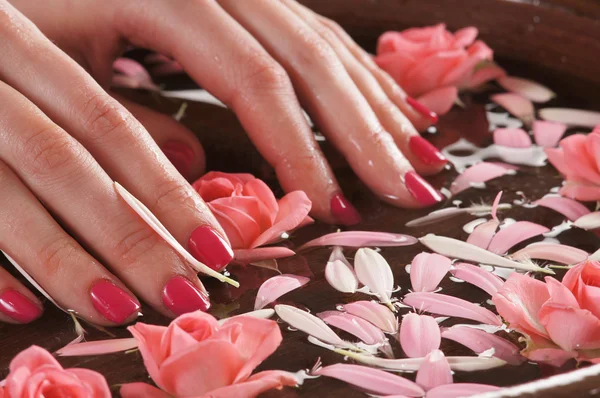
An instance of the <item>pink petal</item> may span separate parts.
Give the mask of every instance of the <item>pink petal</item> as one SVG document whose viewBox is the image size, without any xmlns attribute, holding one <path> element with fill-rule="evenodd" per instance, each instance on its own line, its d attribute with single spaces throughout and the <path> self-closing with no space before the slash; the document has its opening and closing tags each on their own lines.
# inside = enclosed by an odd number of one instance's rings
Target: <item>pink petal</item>
<svg viewBox="0 0 600 398">
<path fill-rule="evenodd" d="M 491 219 L 477 226 L 469 236 L 467 239 L 467 243 L 486 249 L 488 248 L 497 230 L 500 223 L 498 220 Z"/>
<path fill-rule="evenodd" d="M 169 398 L 172 396 L 165 392 L 151 385 L 145 383 L 139 382 L 133 383 L 128 383 L 121 385 L 119 393 L 124 398 Z"/>
<path fill-rule="evenodd" d="M 367 345 L 384 344 L 386 341 L 386 337 L 380 329 L 371 323 L 359 317 L 346 312 L 334 311 L 327 311 L 316 314 L 326 323 L 338 328 L 357 337 Z"/>
<path fill-rule="evenodd" d="M 75 356 L 98 355 L 126 351 L 137 347 L 139 342 L 134 338 L 123 338 L 121 339 L 114 339 L 86 342 L 68 345 L 58 350 L 56 354 L 60 356 Z"/>
<path fill-rule="evenodd" d="M 481 162 L 467 169 L 454 180 L 450 187 L 450 191 L 455 195 L 464 190 L 470 188 L 473 184 L 482 183 L 487 181 L 507 174 L 508 170 L 504 167 L 487 162 Z"/>
<path fill-rule="evenodd" d="M 292 231 L 302 223 L 310 211 L 312 204 L 310 200 L 303 191 L 294 191 L 284 196 L 278 203 L 279 207 L 279 211 L 273 226 L 261 234 L 251 245 L 252 248 L 260 246 L 271 242 L 280 238 L 283 233 Z"/>
<path fill-rule="evenodd" d="M 474 43 L 467 51 L 467 57 L 454 65 L 445 74 L 441 80 L 440 84 L 444 86 L 449 85 L 463 87 L 469 82 L 478 64 L 486 60 L 491 60 L 493 54 L 491 50 L 484 42 L 479 40 Z"/>
<path fill-rule="evenodd" d="M 568 126 L 562 123 L 537 120 L 533 122 L 532 128 L 536 144 L 542 147 L 551 148 L 556 147 L 562 137 L 566 131 Z"/>
<path fill-rule="evenodd" d="M 413 67 L 416 61 L 410 54 L 402 52 L 394 52 L 392 53 L 387 53 L 381 54 L 374 58 L 374 59 L 378 66 L 389 74 L 396 82 L 400 83 L 405 75 L 406 71 Z"/>
<path fill-rule="evenodd" d="M 258 198 L 265 207 L 265 214 L 270 220 L 269 226 L 274 223 L 279 210 L 279 206 L 275 197 L 271 189 L 260 179 L 254 179 L 243 185 L 243 194 L 246 195 Z"/>
<path fill-rule="evenodd" d="M 450 269 L 451 265 L 451 260 L 447 257 L 436 254 L 426 253 L 424 252 L 417 255 L 412 261 L 410 271 L 410 278 L 413 291 L 418 292 L 424 291 L 429 292 L 435 291 L 441 281 Z"/>
<path fill-rule="evenodd" d="M 113 70 L 122 74 L 122 75 L 113 75 L 113 84 L 116 86 L 122 86 L 132 88 L 143 88 L 155 91 L 159 90 L 158 86 L 155 85 L 146 69 L 139 63 L 133 59 L 125 58 L 118 58 L 112 63 Z"/>
<path fill-rule="evenodd" d="M 520 348 L 507 340 L 498 336 L 479 329 L 465 326 L 455 326 L 443 330 L 441 336 L 446 339 L 452 340 L 467 347 L 477 354 L 480 354 L 492 348 L 495 350 L 493 356 L 501 359 L 512 365 L 519 365 L 525 360 L 520 354 Z"/>
<path fill-rule="evenodd" d="M 498 128 L 493 132 L 494 143 L 497 145 L 514 148 L 527 148 L 532 146 L 532 142 L 530 137 L 523 129 L 515 128 Z"/>
<path fill-rule="evenodd" d="M 518 94 L 510 93 L 506 93 L 502 94 L 498 94 L 491 96 L 491 100 L 501 106 L 514 116 L 522 120 L 526 125 L 530 125 L 535 119 L 534 115 L 535 111 L 532 102 L 528 99 Z"/>
<path fill-rule="evenodd" d="M 280 318 L 291 326 L 308 334 L 323 342 L 341 347 L 346 347 L 350 345 L 345 342 L 330 328 L 320 319 L 312 315 L 307 312 L 291 306 L 279 304 L 275 306 L 275 311 Z"/>
<path fill-rule="evenodd" d="M 574 221 L 585 215 L 590 213 L 590 210 L 585 206 L 579 202 L 572 199 L 558 196 L 546 196 L 534 202 L 534 204 L 549 208 L 558 212 L 567 217 L 570 221 Z"/>
<path fill-rule="evenodd" d="M 500 202 L 503 192 L 504 191 L 499 191 L 494 200 L 492 206 L 491 215 L 493 220 L 498 221 L 497 213 Z"/>
<path fill-rule="evenodd" d="M 526 221 L 519 221 L 500 229 L 493 238 L 489 245 L 488 250 L 494 253 L 500 254 L 504 254 L 511 248 L 519 243 L 531 238 L 550 231 L 549 229 L 544 226 L 534 223 Z"/>
<path fill-rule="evenodd" d="M 340 247 L 335 247 L 325 268 L 325 278 L 332 287 L 337 290 L 344 293 L 355 293 L 358 287 L 358 281 L 355 273 L 352 267 L 345 258 Z"/>
<path fill-rule="evenodd" d="M 579 126 L 593 128 L 599 124 L 600 124 L 600 113 L 592 111 L 576 109 L 562 108 L 546 108 L 539 111 L 539 116 L 544 120 L 562 123 L 571 126 Z"/>
<path fill-rule="evenodd" d="M 560 194 L 564 196 L 582 201 L 596 201 L 600 200 L 600 185 L 594 185 L 590 184 L 567 181 L 565 185 L 560 189 Z"/>
<path fill-rule="evenodd" d="M 284 247 L 276 247 L 269 247 L 249 249 L 238 249 L 234 250 L 234 259 L 240 263 L 249 264 L 255 262 L 264 260 L 277 259 L 288 257 L 295 255 L 295 252 L 288 248 Z"/>
<path fill-rule="evenodd" d="M 466 208 L 450 207 L 437 210 L 431 212 L 427 215 L 410 221 L 405 224 L 405 226 L 410 227 L 417 227 L 429 225 L 449 219 L 462 214 L 468 213 L 470 209 Z"/>
<path fill-rule="evenodd" d="M 537 243 L 526 247 L 512 254 L 511 258 L 519 261 L 529 259 L 540 259 L 569 265 L 579 263 L 586 260 L 589 255 L 588 253 L 584 251 L 571 246 L 557 244 Z"/>
<path fill-rule="evenodd" d="M 444 115 L 452 108 L 458 97 L 458 89 L 454 86 L 443 87 L 434 89 L 418 97 L 417 100 L 431 110 L 439 115 Z"/>
<path fill-rule="evenodd" d="M 428 391 L 438 386 L 449 384 L 453 384 L 453 380 L 451 368 L 442 351 L 435 349 L 426 356 L 417 373 L 416 378 L 416 383 Z"/>
<path fill-rule="evenodd" d="M 590 146 L 591 142 L 588 140 L 588 136 L 581 134 L 574 134 L 561 140 L 560 145 L 564 152 L 565 159 L 567 159 L 567 179 L 573 175 L 578 181 L 587 182 L 595 184 L 600 184 L 600 177 L 595 160 L 595 155 Z"/>
<path fill-rule="evenodd" d="M 600 320 L 589 311 L 565 306 L 560 304 L 547 304 L 542 307 L 539 315 L 541 324 L 547 329 L 550 339 L 564 350 L 570 352 L 577 350 L 595 350 L 600 348 Z"/>
<path fill-rule="evenodd" d="M 419 315 L 415 313 L 408 313 L 403 318 L 400 327 L 399 339 L 403 350 L 408 357 L 415 358 L 421 358 L 426 356 L 434 350 L 437 350 L 440 346 L 441 340 L 440 327 L 433 317 L 425 315 Z"/>
<path fill-rule="evenodd" d="M 466 397 L 500 390 L 501 388 L 496 386 L 479 384 L 467 383 L 455 383 L 437 387 L 427 392 L 427 398 L 455 398 Z"/>
<path fill-rule="evenodd" d="M 536 82 L 526 79 L 509 76 L 507 76 L 497 79 L 498 84 L 506 90 L 520 95 L 536 103 L 544 103 L 549 101 L 557 95 L 546 87 Z"/>
<path fill-rule="evenodd" d="M 454 34 L 455 41 L 453 46 L 462 47 L 466 47 L 472 44 L 475 40 L 479 33 L 476 27 L 471 26 L 467 27 L 457 30 Z"/>
<path fill-rule="evenodd" d="M 405 91 L 410 95 L 414 97 L 418 97 L 436 88 L 441 85 L 448 86 L 451 82 L 446 83 L 442 81 L 447 71 L 467 59 L 467 53 L 463 50 L 452 50 L 446 51 L 436 52 L 420 60 L 405 72 L 401 79 L 400 84 Z"/>
<path fill-rule="evenodd" d="M 493 297 L 492 300 L 499 314 L 508 322 L 510 327 L 518 330 L 529 335 L 547 337 L 547 333 L 545 329 L 538 319 L 538 314 L 543 305 L 550 297 L 545 283 L 539 281 L 531 277 L 522 275 L 517 273 L 513 273 Z"/>
<path fill-rule="evenodd" d="M 208 206 L 223 229 L 226 234 L 229 241 L 233 249 L 241 249 L 247 247 L 246 244 L 244 236 L 245 236 L 244 232 L 236 222 L 230 217 L 228 213 L 221 211 L 217 208 L 208 203 Z"/>
<path fill-rule="evenodd" d="M 320 246 L 327 246 L 362 247 L 390 247 L 411 245 L 417 242 L 416 238 L 408 235 L 381 232 L 363 231 L 345 231 L 343 232 L 338 232 L 325 235 L 310 241 L 301 246 L 298 251 L 311 247 Z"/>
<path fill-rule="evenodd" d="M 600 228 L 600 211 L 596 211 L 587 214 L 575 220 L 573 225 L 579 228 L 587 230 L 592 230 Z"/>
<path fill-rule="evenodd" d="M 380 370 L 359 365 L 345 364 L 336 364 L 316 370 L 313 374 L 317 375 L 331 377 L 353 385 L 359 388 L 369 394 L 379 395 L 400 394 L 411 397 L 421 397 L 426 393 L 423 389 L 413 382 L 402 377 Z"/>
<path fill-rule="evenodd" d="M 398 330 L 398 321 L 392 311 L 387 307 L 371 301 L 357 301 L 343 305 L 343 309 L 347 312 L 362 318 L 370 322 L 385 332 L 395 334 Z"/>
<path fill-rule="evenodd" d="M 474 320 L 487 324 L 500 326 L 502 323 L 498 316 L 484 308 L 462 299 L 455 297 L 436 293 L 422 292 L 408 293 L 403 300 L 404 303 L 411 306 L 417 310 L 424 311 L 444 316 L 451 316 Z"/>
<path fill-rule="evenodd" d="M 501 77 L 506 75 L 506 73 L 503 69 L 496 65 L 492 63 L 492 64 L 478 69 L 473 73 L 469 80 L 465 83 L 464 87 L 468 89 L 474 89 L 489 81 L 495 80 Z"/>
<path fill-rule="evenodd" d="M 254 310 L 258 310 L 263 308 L 269 304 L 275 301 L 280 297 L 290 292 L 303 286 L 308 283 L 311 279 L 301 276 L 287 274 L 272 277 L 265 281 L 258 290 L 255 302 Z"/>
<path fill-rule="evenodd" d="M 545 148 L 544 151 L 547 157 L 549 162 L 563 175 L 567 175 L 568 171 L 567 165 L 565 161 L 564 151 L 560 148 Z"/>
<path fill-rule="evenodd" d="M 466 263 L 455 263 L 451 272 L 453 276 L 471 284 L 483 290 L 492 296 L 496 293 L 499 288 L 503 285 L 504 281 L 496 275 L 478 266 Z"/>
<path fill-rule="evenodd" d="M 380 301 L 384 303 L 390 303 L 391 295 L 394 288 L 394 277 L 391 269 L 388 263 L 383 256 L 373 249 L 365 248 L 361 248 L 356 252 L 354 263 L 354 267 L 356 275 L 359 281 L 369 289 L 372 293 L 377 295 Z"/>
<path fill-rule="evenodd" d="M 563 366 L 565 362 L 572 358 L 576 358 L 577 354 L 573 352 L 568 352 L 563 350 L 559 348 L 541 348 L 530 351 L 523 353 L 530 361 L 545 363 L 558 368 L 559 367 Z"/>
<path fill-rule="evenodd" d="M 257 373 L 251 376 L 245 381 L 226 386 L 210 391 L 209 398 L 252 397 L 260 396 L 264 392 L 273 389 L 280 389 L 285 386 L 297 386 L 299 382 L 295 374 L 289 372 L 278 370 L 270 370 Z"/>
</svg>

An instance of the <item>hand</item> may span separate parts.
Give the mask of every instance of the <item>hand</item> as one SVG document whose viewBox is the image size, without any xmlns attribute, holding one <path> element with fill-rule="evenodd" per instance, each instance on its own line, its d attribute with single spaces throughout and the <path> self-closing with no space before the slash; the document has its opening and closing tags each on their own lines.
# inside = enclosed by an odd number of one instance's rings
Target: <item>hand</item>
<svg viewBox="0 0 600 398">
<path fill-rule="evenodd" d="M 0 0 L 0 95 L 6 102 L 0 110 L 0 185 L 4 193 L 0 216 L 0 246 L 37 280 L 62 305 L 99 324 L 127 323 L 135 317 L 140 304 L 126 285 L 156 309 L 171 316 L 207 305 L 195 276 L 179 257 L 119 199 L 111 183 L 115 179 L 146 204 L 185 247 L 206 264 L 218 269 L 232 259 L 226 237 L 203 202 L 158 148 L 170 156 L 187 178 L 197 176 L 203 169 L 203 151 L 191 133 L 171 120 L 138 105 L 117 102 L 102 89 L 110 80 L 112 63 L 128 43 L 160 52 L 176 59 L 197 82 L 233 109 L 263 156 L 273 165 L 285 190 L 303 189 L 313 201 L 313 214 L 324 221 L 351 224 L 358 218 L 344 197 L 305 120 L 297 96 L 324 133 L 346 157 L 358 176 L 383 199 L 402 207 L 421 207 L 438 202 L 442 197 L 412 170 L 426 175 L 440 171 L 446 160 L 418 136 L 413 124 L 422 129 L 432 123 L 416 103 L 410 107 L 404 94 L 340 28 L 290 0 L 217 1 L 201 0 L 179 2 L 156 0 L 119 2 L 10 0 Z M 27 321 L 40 314 L 40 305 L 31 294 L 4 272 L 0 276 L 0 307 L 5 321 Z M 14 313 L 20 299 L 29 303 L 28 317 Z M 20 292 L 21 298 L 3 301 L 3 292 Z"/>
</svg>

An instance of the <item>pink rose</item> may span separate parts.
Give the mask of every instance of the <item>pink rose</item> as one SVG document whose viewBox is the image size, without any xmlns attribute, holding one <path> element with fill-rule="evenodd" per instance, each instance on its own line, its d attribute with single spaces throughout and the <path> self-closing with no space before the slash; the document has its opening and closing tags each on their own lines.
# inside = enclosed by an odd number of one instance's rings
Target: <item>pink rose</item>
<svg viewBox="0 0 600 398">
<path fill-rule="evenodd" d="M 585 201 L 595 201 L 600 200 L 600 126 L 597 126 L 591 134 L 575 134 L 560 140 L 560 148 L 546 148 L 545 151 L 551 164 L 563 175 L 566 181 L 560 191 L 561 195 L 578 200 Z"/>
<path fill-rule="evenodd" d="M 444 23 L 435 26 L 409 29 L 401 32 L 390 31 L 383 34 L 378 40 L 376 63 L 392 76 L 408 95 L 414 97 L 433 111 L 439 114 L 444 114 L 450 109 L 457 98 L 459 88 L 466 88 L 478 85 L 504 75 L 504 71 L 496 66 L 490 66 L 479 69 L 475 68 L 483 61 L 492 61 L 493 51 L 481 40 L 475 41 L 479 31 L 473 27 L 462 28 L 453 34 L 446 30 Z"/>
<path fill-rule="evenodd" d="M 253 369 L 275 351 L 282 339 L 279 327 L 274 321 L 244 316 L 230 317 L 220 326 L 214 317 L 201 311 L 197 311 L 179 316 L 167 327 L 138 323 L 128 328 L 136 339 L 148 373 L 161 390 L 144 383 L 133 383 L 122 386 L 121 394 L 124 398 L 161 397 L 254 397 L 267 390 L 287 386 L 295 386 L 298 382 L 292 373 L 281 371 L 264 371 L 251 376 Z"/>
<path fill-rule="evenodd" d="M 70 369 L 63 369 L 53 356 L 45 350 L 37 346 L 32 346 L 14 357 L 9 366 L 10 372 L 0 390 L 0 398 L 29 398 L 60 397 L 83 398 L 110 398 L 111 394 L 105 378 L 100 374 L 91 370 L 74 368 Z"/>
<path fill-rule="evenodd" d="M 586 261 L 570 269 L 565 275 L 562 283 L 551 277 L 545 277 L 545 283 L 514 272 L 493 297 L 493 301 L 500 315 L 508 322 L 510 327 L 528 336 L 527 347 L 522 354 L 533 361 L 546 362 L 559 367 L 568 359 L 574 358 L 580 361 L 600 362 L 600 263 L 593 261 Z"/>
<path fill-rule="evenodd" d="M 303 191 L 295 191 L 288 194 L 278 201 L 269 187 L 262 181 L 249 174 L 231 174 L 219 172 L 210 172 L 194 182 L 193 186 L 207 203 L 220 224 L 223 228 L 234 250 L 236 260 L 247 263 L 260 260 L 289 256 L 295 254 L 291 250 L 281 247 L 256 249 L 261 246 L 272 243 L 280 239 L 282 234 L 314 221 L 308 215 L 311 208 L 311 202 Z"/>
</svg>

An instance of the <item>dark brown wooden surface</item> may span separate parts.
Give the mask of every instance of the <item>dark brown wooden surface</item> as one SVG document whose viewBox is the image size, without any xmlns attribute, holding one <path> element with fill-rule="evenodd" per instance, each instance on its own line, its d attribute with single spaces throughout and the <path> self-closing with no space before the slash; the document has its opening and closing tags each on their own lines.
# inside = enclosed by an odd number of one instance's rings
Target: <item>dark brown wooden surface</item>
<svg viewBox="0 0 600 398">
<path fill-rule="evenodd" d="M 366 46 L 372 46 L 377 36 L 385 30 L 445 21 L 453 28 L 474 24 L 480 28 L 484 39 L 500 54 L 501 62 L 516 74 L 536 77 L 560 92 L 559 102 L 579 106 L 598 105 L 600 76 L 595 60 L 600 53 L 600 23 L 600 7 L 593 1 L 563 1 L 541 2 L 544 9 L 527 2 L 511 2 L 496 0 L 427 1 L 421 0 L 304 0 L 306 4 L 337 20 Z M 207 152 L 209 169 L 252 172 L 268 181 L 279 192 L 271 171 L 252 147 L 232 112 L 206 104 L 190 104 L 183 122 L 199 136 Z M 345 191 L 363 215 L 364 220 L 359 229 L 408 233 L 418 237 L 430 232 L 460 238 L 467 237 L 461 228 L 471 217 L 461 217 L 426 228 L 406 229 L 404 223 L 428 212 L 397 209 L 379 202 L 356 178 L 338 154 L 325 141 L 324 148 Z M 0 325 L 0 379 L 5 376 L 9 359 L 32 343 L 52 351 L 58 349 L 74 338 L 73 325 L 69 317 L 47 303 L 43 318 L 28 326 Z M 360 298 L 343 295 L 332 289 L 323 278 L 323 268 L 330 251 L 326 249 L 317 249 L 280 262 L 281 271 L 311 276 L 312 280 L 306 287 L 286 295 L 281 301 L 307 307 L 314 312 L 333 309 L 336 304 Z M 484 190 L 468 190 L 455 198 L 468 202 L 491 201 L 499 189 L 505 192 L 505 201 L 516 199 L 515 191 L 523 191 L 529 199 L 538 199 L 562 181 L 551 167 L 540 168 L 525 168 L 515 177 L 504 177 L 490 182 Z M 215 301 L 213 312 L 217 315 L 244 312 L 252 309 L 256 291 L 261 282 L 276 273 L 265 269 L 232 267 L 230 271 L 242 282 L 242 288 L 237 290 L 208 280 L 207 285 Z M 262 365 L 261 369 L 283 369 L 293 371 L 312 367 L 318 357 L 326 364 L 342 361 L 341 357 L 308 343 L 303 333 L 289 331 L 283 324 L 284 342 L 277 352 Z M 64 366 L 90 368 L 102 372 L 111 384 L 149 380 L 138 353 L 62 359 Z M 482 106 L 472 106 L 465 110 L 456 109 L 441 121 L 438 134 L 430 137 L 439 147 L 447 145 L 463 135 L 481 146 L 490 140 Z M 507 366 L 491 371 L 455 374 L 455 381 L 487 383 L 506 386 L 534 380 L 548 374 L 548 370 L 528 363 L 518 367 Z M 330 379 L 309 380 L 302 388 L 269 393 L 265 396 L 304 397 L 361 397 L 365 395 L 343 383 Z M 382 253 L 391 263 L 397 282 L 405 292 L 409 285 L 409 279 L 404 267 L 424 247 L 385 248 Z M 520 220 L 529 220 L 551 227 L 561 222 L 562 216 L 547 209 L 525 209 L 517 207 L 502 214 Z M 486 296 L 476 288 L 445 279 L 442 292 L 485 304 Z M 598 237 L 590 233 L 571 231 L 561 235 L 561 241 L 592 252 L 600 246 Z M 179 108 L 179 102 L 142 93 L 129 93 L 134 99 L 172 115 Z M 583 397 L 600 384 L 600 380 L 588 380 L 580 385 L 543 393 L 543 397 Z M 317 224 L 295 232 L 287 244 L 294 248 L 307 240 L 335 230 L 335 226 Z M 166 324 L 169 320 L 144 306 L 142 322 Z M 469 351 L 445 340 L 441 347 L 447 355 L 471 355 Z M 456 174 L 452 170 L 430 179 L 438 187 L 447 186 Z M 533 33 L 528 33 L 528 26 L 536 15 L 540 18 Z M 89 326 L 90 339 L 107 338 Z M 124 337 L 128 335 L 124 329 L 113 329 L 116 335 Z M 398 357 L 402 355 L 399 344 L 393 343 Z M 561 61 L 562 54 L 568 54 L 566 62 Z"/>
</svg>

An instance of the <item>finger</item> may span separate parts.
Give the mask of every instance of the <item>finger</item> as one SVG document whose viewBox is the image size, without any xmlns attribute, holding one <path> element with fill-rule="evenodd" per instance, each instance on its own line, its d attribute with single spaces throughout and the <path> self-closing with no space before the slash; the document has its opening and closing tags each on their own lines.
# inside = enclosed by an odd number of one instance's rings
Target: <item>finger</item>
<svg viewBox="0 0 600 398">
<path fill-rule="evenodd" d="M 193 181 L 201 176 L 205 171 L 205 156 L 204 151 L 197 137 L 192 132 L 169 116 L 155 111 L 144 106 L 128 100 L 114 93 L 110 94 L 128 109 L 131 113 L 147 130 L 162 151 L 179 172 L 183 176 L 188 180 Z"/>
<path fill-rule="evenodd" d="M 381 125 L 375 114 L 352 80 L 331 48 L 321 37 L 283 4 L 266 0 L 243 2 L 232 0 L 219 0 L 220 4 L 265 46 L 268 51 L 286 68 L 304 105 L 326 135 L 344 155 L 355 172 L 372 190 L 385 200 L 404 207 L 421 207 L 436 203 L 442 198 L 432 187 L 416 174 L 389 134 Z"/>
<path fill-rule="evenodd" d="M 43 306 L 36 296 L 32 293 L 9 273 L 5 269 L 0 267 L 0 321 L 10 323 L 17 323 L 21 324 L 28 323 L 40 317 L 43 312 Z"/>
<path fill-rule="evenodd" d="M 3 12 L 10 14 L 9 23 L 0 25 L 0 52 L 9 63 L 0 66 L 0 77 L 35 103 L 40 109 L 84 146 L 100 165 L 113 179 L 118 181 L 151 210 L 180 243 L 187 246 L 199 260 L 216 269 L 222 268 L 231 260 L 233 255 L 224 232 L 206 205 L 197 193 L 168 160 L 145 129 L 126 109 L 110 96 L 77 64 L 58 49 L 18 12 L 7 5 Z M 109 12 L 100 6 L 98 12 Z"/>
<path fill-rule="evenodd" d="M 282 187 L 287 191 L 304 190 L 312 202 L 312 214 L 325 221 L 349 224 L 358 222 L 358 215 L 343 195 L 329 166 L 314 139 L 313 134 L 304 117 L 286 73 L 246 31 L 213 1 L 185 2 L 173 7 L 171 2 L 162 0 L 138 1 L 128 2 L 117 19 L 117 27 L 128 40 L 136 45 L 154 50 L 176 59 L 199 84 L 229 106 L 234 111 L 259 151 L 274 168 Z M 149 12 L 139 13 L 139 7 L 143 7 Z M 181 27 L 176 33 L 173 29 L 174 25 Z"/>
<path fill-rule="evenodd" d="M 349 50 L 353 55 L 377 80 L 390 99 L 399 107 L 403 114 L 407 116 L 411 122 L 419 131 L 423 131 L 433 124 L 437 123 L 438 116 L 425 106 L 414 99 L 406 95 L 404 91 L 392 78 L 375 63 L 371 55 L 354 42 L 347 32 L 335 22 L 329 19 L 319 16 L 309 9 L 299 4 L 298 5 L 304 8 L 317 17 L 321 23 L 333 31 Z"/>
<path fill-rule="evenodd" d="M 178 296 L 179 305 L 172 303 L 173 284 L 179 287 L 181 276 L 190 282 L 189 299 L 198 304 L 201 285 L 194 273 L 182 260 L 174 250 L 138 217 L 116 193 L 113 182 L 78 142 L 57 126 L 27 99 L 0 81 L 0 97 L 5 100 L 0 112 L 0 158 L 14 170 L 26 185 L 80 242 L 143 300 L 165 314 L 174 315 L 176 308 L 185 308 L 184 299 Z M 136 317 L 139 307 L 138 301 L 128 289 L 60 229 L 41 208 L 39 203 L 32 204 L 32 194 L 27 195 L 24 187 L 9 176 L 7 186 L 17 188 L 10 203 L 4 199 L 4 187 L 0 187 L 3 194 L 2 213 L 6 219 L 0 221 L 5 233 L 0 238 L 9 253 L 30 272 L 34 278 L 65 306 L 100 324 L 117 324 L 129 321 Z M 18 212 L 20 200 L 24 209 Z M 3 174 L 9 174 L 6 167 Z"/>
<path fill-rule="evenodd" d="M 353 56 L 349 49 L 345 46 L 334 32 L 315 18 L 314 14 L 294 0 L 283 0 L 285 4 L 321 36 L 329 44 L 341 61 L 352 79 L 369 103 L 385 129 L 392 134 L 397 145 L 419 174 L 431 175 L 440 171 L 447 162 L 441 152 L 426 140 L 422 138 L 407 118 L 401 111 L 389 98 L 373 74 Z"/>
</svg>

